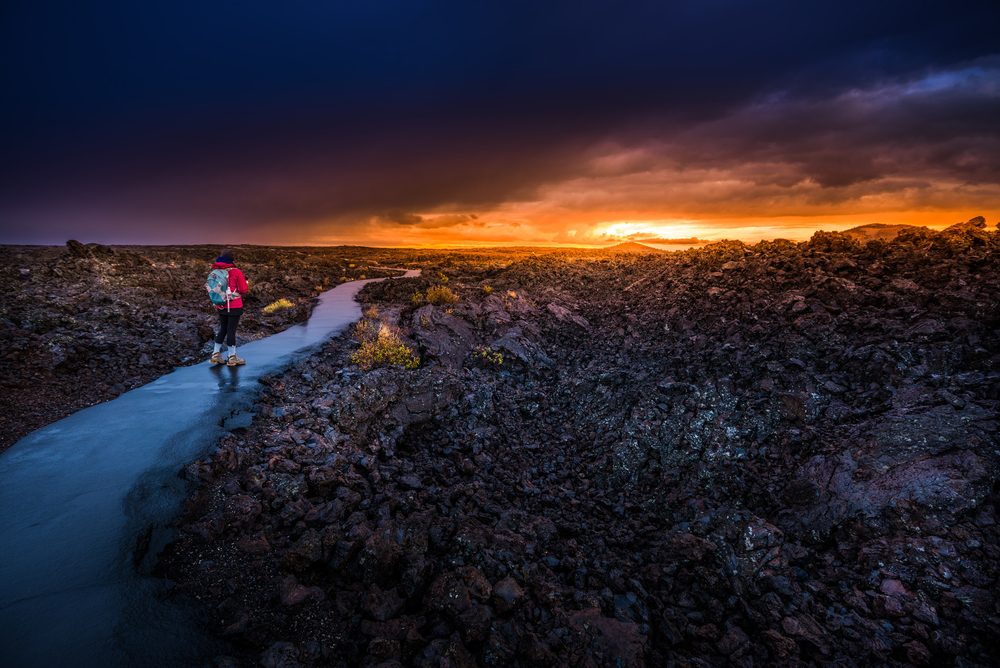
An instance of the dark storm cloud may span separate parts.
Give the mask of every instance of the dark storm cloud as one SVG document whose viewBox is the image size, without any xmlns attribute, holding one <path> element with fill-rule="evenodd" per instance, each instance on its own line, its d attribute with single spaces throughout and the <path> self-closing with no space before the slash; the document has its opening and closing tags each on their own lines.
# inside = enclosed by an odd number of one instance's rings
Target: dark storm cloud
<svg viewBox="0 0 1000 668">
<path fill-rule="evenodd" d="M 452 227 L 458 225 L 477 224 L 478 218 L 477 214 L 442 214 L 434 216 L 425 216 L 417 214 L 396 211 L 374 216 L 372 222 L 383 224 L 410 226 L 428 229 L 434 229 Z"/>
<path fill-rule="evenodd" d="M 1000 57 L 982 59 L 958 69 L 938 71 L 877 83 L 871 87 L 844 91 L 827 98 L 794 97 L 792 93 L 759 100 L 718 121 L 700 126 L 675 136 L 675 155 L 687 164 L 702 165 L 735 162 L 780 162 L 796 166 L 798 176 L 812 179 L 824 186 L 838 187 L 894 175 L 929 178 L 946 176 L 969 182 L 1000 183 L 1000 61 Z"/>
<path fill-rule="evenodd" d="M 397 212 L 388 212 L 382 215 L 378 216 L 379 222 L 392 223 L 403 225 L 417 225 L 424 221 L 423 216 L 417 214 L 395 211 Z"/>
<path fill-rule="evenodd" d="M 0 16 L 4 133 L 0 188 L 0 223 L 5 240 L 113 237 L 127 229 L 131 240 L 183 240 L 222 229 L 250 239 L 278 239 L 282 231 L 361 222 L 410 228 L 440 228 L 485 223 L 425 213 L 443 207 L 457 214 L 539 199 L 551 184 L 599 176 L 606 178 L 664 170 L 731 170 L 761 187 L 738 197 L 766 199 L 808 180 L 823 186 L 813 202 L 878 185 L 878 193 L 947 177 L 975 184 L 998 184 L 997 69 L 993 34 L 1000 14 L 993 3 L 802 3 L 798 2 L 462 3 L 136 3 L 7 2 Z M 629 159 L 601 158 L 594 146 L 642 147 Z M 690 202 L 693 211 L 713 202 Z"/>
</svg>

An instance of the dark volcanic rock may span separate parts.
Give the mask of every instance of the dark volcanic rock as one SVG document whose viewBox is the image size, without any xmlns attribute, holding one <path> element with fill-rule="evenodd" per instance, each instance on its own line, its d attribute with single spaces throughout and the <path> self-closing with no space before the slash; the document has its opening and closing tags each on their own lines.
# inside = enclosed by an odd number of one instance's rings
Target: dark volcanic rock
<svg viewBox="0 0 1000 668">
<path fill-rule="evenodd" d="M 200 486 L 180 523 L 181 538 L 167 550 L 163 566 L 183 591 L 208 601 L 218 629 L 236 637 L 241 658 L 318 665 L 518 665 L 630 666 L 693 665 L 995 665 L 1000 659 L 1000 525 L 997 520 L 1000 472 L 997 234 L 974 220 L 939 233 L 917 228 L 863 244 L 854 236 L 821 232 L 809 242 L 717 243 L 696 251 L 650 255 L 537 256 L 500 266 L 478 260 L 442 269 L 461 301 L 447 308 L 410 304 L 411 288 L 381 284 L 362 293 L 425 357 L 421 369 L 360 371 L 349 364 L 350 341 L 334 341 L 309 361 L 272 380 L 252 429 L 224 440 L 214 458 L 190 470 Z"/>
</svg>

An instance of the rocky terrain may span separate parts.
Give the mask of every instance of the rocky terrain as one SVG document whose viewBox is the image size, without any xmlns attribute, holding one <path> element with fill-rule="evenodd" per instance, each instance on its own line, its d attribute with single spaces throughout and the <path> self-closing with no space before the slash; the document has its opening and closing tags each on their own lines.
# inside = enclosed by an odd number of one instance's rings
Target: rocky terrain
<svg viewBox="0 0 1000 668">
<path fill-rule="evenodd" d="M 9 408 L 0 416 L 0 452 L 27 433 L 89 405 L 109 399 L 160 376 L 178 366 L 203 360 L 217 324 L 203 287 L 211 263 L 219 251 L 219 246 L 114 247 L 70 241 L 63 247 L 0 246 L 0 401 Z M 408 265 L 446 268 L 462 262 L 484 268 L 505 266 L 515 259 L 549 254 L 572 257 L 596 252 L 530 248 L 452 251 L 368 248 L 354 246 L 293 248 L 236 246 L 238 263 L 247 275 L 252 288 L 239 329 L 239 345 L 273 333 L 308 318 L 316 295 L 343 281 L 392 275 L 382 267 Z M 269 312 L 263 309 L 281 299 L 291 304 Z"/>
<path fill-rule="evenodd" d="M 32 430 L 96 402 L 103 401 L 164 374 L 178 365 L 199 362 L 217 324 L 203 286 L 219 247 L 111 247 L 69 241 L 64 248 L 0 246 L 0 402 L 6 407 L 0 419 L 0 451 Z M 315 295 L 341 281 L 392 274 L 369 267 L 385 255 L 376 249 L 344 248 L 313 249 L 238 247 L 237 258 L 252 284 L 245 317 L 241 320 L 239 343 L 278 331 L 309 316 Z M 284 297 L 292 306 L 264 314 L 264 306 Z"/>
<path fill-rule="evenodd" d="M 233 650 L 216 665 L 507 666 L 996 665 L 1000 660 L 1000 526 L 998 522 L 1000 338 L 997 334 L 1000 233 L 975 219 L 940 232 L 913 230 L 862 245 L 846 234 L 818 233 L 808 242 L 721 243 L 679 253 L 526 257 L 506 262 L 473 257 L 444 261 L 417 280 L 379 283 L 364 290 L 369 322 L 395 328 L 421 357 L 421 367 L 362 370 L 349 361 L 357 343 L 346 336 L 284 373 L 269 379 L 253 425 L 227 434 L 212 456 L 185 469 L 194 490 L 160 566 L 181 600 L 197 600 Z M 432 305 L 420 296 L 444 284 L 459 300 Z"/>
<path fill-rule="evenodd" d="M 893 239 L 901 233 L 906 232 L 919 233 L 923 228 L 919 226 L 900 224 L 892 224 L 872 223 L 851 228 L 842 232 L 853 240 L 863 244 L 869 241 L 876 240 L 881 240 L 888 241 Z"/>
</svg>

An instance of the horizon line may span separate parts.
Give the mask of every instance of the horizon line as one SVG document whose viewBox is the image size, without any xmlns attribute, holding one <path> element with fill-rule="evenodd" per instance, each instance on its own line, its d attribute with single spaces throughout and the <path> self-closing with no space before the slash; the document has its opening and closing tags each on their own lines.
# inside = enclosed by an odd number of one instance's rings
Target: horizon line
<svg viewBox="0 0 1000 668">
<path fill-rule="evenodd" d="M 385 245 L 358 243 L 285 243 L 277 242 L 235 243 L 188 242 L 154 243 L 81 241 L 72 239 L 57 243 L 21 243 L 0 241 L 0 247 L 47 248 L 57 248 L 65 246 L 72 240 L 85 245 L 92 244 L 111 247 L 138 247 L 159 248 L 176 246 L 185 247 L 210 246 L 215 247 L 271 247 L 294 248 L 363 248 L 405 250 L 455 250 L 541 248 L 591 250 L 607 249 L 626 244 L 636 244 L 659 250 L 658 246 L 684 246 L 683 250 L 728 241 L 738 241 L 751 246 L 761 242 L 782 240 L 794 243 L 806 243 L 808 239 L 798 240 L 777 236 L 772 238 L 747 240 L 727 237 L 712 239 L 693 238 L 674 242 L 627 239 L 616 240 L 607 244 L 577 244 L 557 242 L 522 243 L 518 244 L 500 242 L 496 244 L 487 243 L 427 245 Z M 921 225 L 872 223 L 855 227 L 885 227 L 902 226 L 935 230 L 931 226 Z M 812 232 L 834 232 L 841 233 L 848 230 L 829 230 L 817 229 Z"/>
</svg>

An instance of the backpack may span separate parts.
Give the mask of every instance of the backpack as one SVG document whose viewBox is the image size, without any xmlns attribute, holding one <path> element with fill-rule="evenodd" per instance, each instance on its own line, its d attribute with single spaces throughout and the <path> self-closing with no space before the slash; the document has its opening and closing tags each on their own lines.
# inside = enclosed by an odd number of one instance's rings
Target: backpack
<svg viewBox="0 0 1000 668">
<path fill-rule="evenodd" d="M 214 269 L 209 274 L 205 286 L 209 297 L 214 305 L 228 305 L 231 298 L 231 294 L 229 288 L 229 276 L 228 269 Z"/>
</svg>

